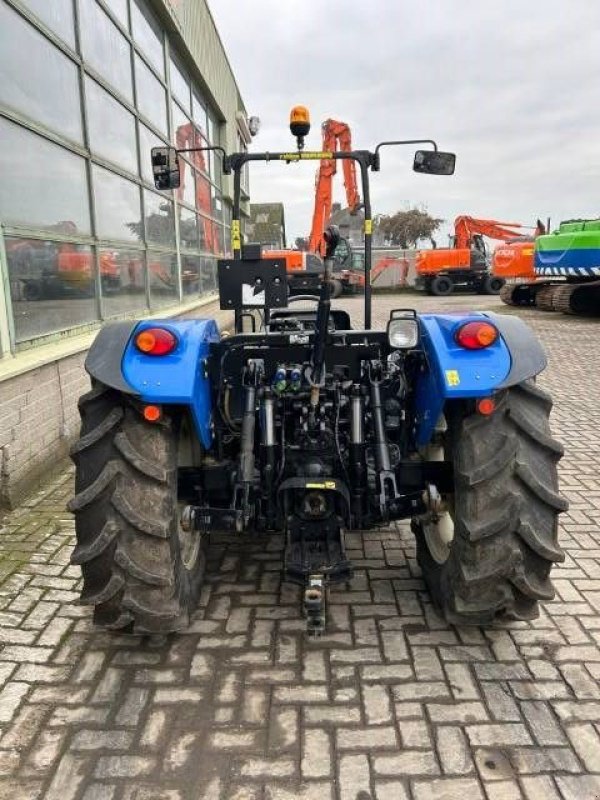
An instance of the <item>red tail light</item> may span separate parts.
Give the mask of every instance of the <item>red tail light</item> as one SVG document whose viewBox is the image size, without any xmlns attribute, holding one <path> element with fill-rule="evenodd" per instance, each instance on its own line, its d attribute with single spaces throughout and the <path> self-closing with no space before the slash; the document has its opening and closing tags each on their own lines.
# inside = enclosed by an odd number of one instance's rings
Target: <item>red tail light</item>
<svg viewBox="0 0 600 800">
<path fill-rule="evenodd" d="M 147 328 L 136 335 L 134 341 L 137 348 L 143 353 L 147 355 L 160 356 L 170 354 L 176 347 L 178 342 L 176 336 L 167 329 L 158 328 Z"/>
<path fill-rule="evenodd" d="M 455 338 L 458 344 L 467 349 L 483 349 L 493 344 L 498 339 L 498 331 L 495 326 L 487 322 L 472 321 L 461 326 L 455 334 Z"/>
</svg>

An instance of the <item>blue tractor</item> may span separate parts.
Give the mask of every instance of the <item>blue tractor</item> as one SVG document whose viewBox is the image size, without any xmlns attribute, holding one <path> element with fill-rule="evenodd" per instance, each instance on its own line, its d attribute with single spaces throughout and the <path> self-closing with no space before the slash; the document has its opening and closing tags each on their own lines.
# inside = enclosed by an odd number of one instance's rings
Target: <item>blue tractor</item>
<svg viewBox="0 0 600 800">
<path fill-rule="evenodd" d="M 284 579 L 302 584 L 307 630 L 318 634 L 326 625 L 327 586 L 352 579 L 353 567 L 344 547 L 344 531 L 376 528 L 399 519 L 411 519 L 420 567 L 436 604 L 451 623 L 486 625 L 498 619 L 530 619 L 538 614 L 538 601 L 552 599 L 551 567 L 564 558 L 557 541 L 557 515 L 567 507 L 557 485 L 557 464 L 563 450 L 548 428 L 551 399 L 534 381 L 547 364 L 541 345 L 520 318 L 489 313 L 421 314 L 403 308 L 392 312 L 385 331 L 371 329 L 371 217 L 368 172 L 380 170 L 380 144 L 374 151 L 306 152 L 303 143 L 310 124 L 301 108 L 290 125 L 298 145 L 292 152 L 223 154 L 224 170 L 234 175 L 233 258 L 218 262 L 220 307 L 235 312 L 235 332 L 223 337 L 212 319 L 126 321 L 104 325 L 85 360 L 93 388 L 80 399 L 81 437 L 71 452 L 76 466 L 76 494 L 69 504 L 76 517 L 77 543 L 71 560 L 83 571 L 82 601 L 94 607 L 94 621 L 105 628 L 150 632 L 173 632 L 187 627 L 201 592 L 210 533 L 228 531 L 244 536 L 280 535 L 285 538 Z M 240 233 L 240 175 L 247 162 L 290 161 L 351 158 L 361 171 L 365 215 L 365 286 L 363 327 L 354 328 L 346 311 L 330 308 L 331 270 L 339 234 L 333 227 L 326 232 L 327 250 L 319 297 L 288 298 L 284 262 L 261 258 L 260 249 L 242 245 Z M 178 187 L 178 151 L 165 147 L 152 150 L 156 188 Z M 414 170 L 428 174 L 453 174 L 455 156 L 432 149 L 416 151 Z"/>
</svg>

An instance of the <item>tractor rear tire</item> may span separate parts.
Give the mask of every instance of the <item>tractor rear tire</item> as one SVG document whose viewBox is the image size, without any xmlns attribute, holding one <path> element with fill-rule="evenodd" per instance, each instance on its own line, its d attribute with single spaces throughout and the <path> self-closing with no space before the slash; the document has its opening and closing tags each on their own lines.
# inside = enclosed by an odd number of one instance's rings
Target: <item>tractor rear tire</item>
<svg viewBox="0 0 600 800">
<path fill-rule="evenodd" d="M 454 462 L 455 490 L 450 502 L 455 534 L 441 559 L 438 549 L 428 547 L 426 521 L 415 519 L 412 526 L 417 538 L 417 557 L 432 596 L 449 622 L 464 625 L 487 625 L 501 619 L 526 620 L 538 617 L 538 600 L 552 600 L 554 593 L 549 577 L 553 563 L 564 561 L 564 555 L 557 541 L 558 516 L 568 505 L 557 489 L 557 463 L 563 452 L 562 447 L 550 434 L 548 419 L 552 403 L 550 396 L 528 381 L 504 391 L 498 399 L 495 412 L 489 416 L 471 413 L 465 403 L 449 414 L 446 438 L 446 457 Z"/>
<path fill-rule="evenodd" d="M 436 296 L 446 296 L 452 293 L 454 287 L 452 281 L 449 277 L 441 275 L 443 276 L 437 276 L 432 280 L 430 285 L 432 294 Z"/>
<path fill-rule="evenodd" d="M 94 606 L 94 622 L 104 628 L 147 633 L 168 633 L 186 628 L 198 600 L 205 568 L 205 538 L 184 534 L 179 527 L 177 476 L 180 420 L 165 415 L 158 423 L 148 424 L 122 394 L 98 383 L 80 399 L 81 437 L 72 449 L 71 456 L 76 466 L 75 495 L 68 507 L 75 514 L 77 543 L 70 561 L 81 566 L 83 576 L 82 603 Z"/>
</svg>

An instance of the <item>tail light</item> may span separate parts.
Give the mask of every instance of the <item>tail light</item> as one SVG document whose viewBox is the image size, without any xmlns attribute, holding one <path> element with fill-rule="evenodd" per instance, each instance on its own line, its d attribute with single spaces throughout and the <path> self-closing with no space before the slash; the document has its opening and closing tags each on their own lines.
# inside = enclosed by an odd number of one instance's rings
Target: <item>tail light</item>
<svg viewBox="0 0 600 800">
<path fill-rule="evenodd" d="M 146 355 L 159 356 L 170 354 L 176 348 L 178 341 L 175 335 L 170 331 L 165 328 L 146 328 L 135 336 L 134 342 L 137 349 Z"/>
<path fill-rule="evenodd" d="M 498 331 L 495 326 L 488 322 L 472 321 L 461 326 L 457 331 L 455 335 L 455 339 L 458 344 L 463 347 L 470 350 L 483 349 L 493 344 L 498 338 Z"/>
</svg>

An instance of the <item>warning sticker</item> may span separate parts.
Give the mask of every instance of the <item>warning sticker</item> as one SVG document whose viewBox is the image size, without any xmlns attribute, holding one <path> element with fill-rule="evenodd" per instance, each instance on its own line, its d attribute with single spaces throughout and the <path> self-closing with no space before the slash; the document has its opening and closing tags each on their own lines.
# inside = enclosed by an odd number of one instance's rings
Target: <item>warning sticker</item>
<svg viewBox="0 0 600 800">
<path fill-rule="evenodd" d="M 445 373 L 447 384 L 450 386 L 456 386 L 460 384 L 460 376 L 458 370 L 446 370 Z"/>
</svg>

